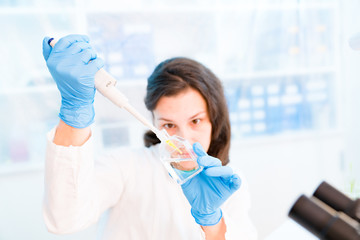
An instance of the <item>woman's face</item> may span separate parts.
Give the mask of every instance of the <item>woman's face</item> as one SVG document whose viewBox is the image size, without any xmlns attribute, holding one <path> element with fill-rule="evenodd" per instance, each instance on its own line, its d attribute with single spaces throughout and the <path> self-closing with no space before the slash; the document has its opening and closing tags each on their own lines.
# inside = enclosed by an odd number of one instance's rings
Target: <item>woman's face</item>
<svg viewBox="0 0 360 240">
<path fill-rule="evenodd" d="M 210 144 L 212 127 L 207 109 L 206 101 L 199 92 L 191 88 L 185 90 L 174 96 L 164 96 L 160 98 L 153 112 L 154 116 L 154 122 L 158 129 L 164 129 L 171 135 L 176 135 L 186 139 L 192 144 L 198 142 L 202 145 L 205 151 L 208 151 Z"/>
</svg>

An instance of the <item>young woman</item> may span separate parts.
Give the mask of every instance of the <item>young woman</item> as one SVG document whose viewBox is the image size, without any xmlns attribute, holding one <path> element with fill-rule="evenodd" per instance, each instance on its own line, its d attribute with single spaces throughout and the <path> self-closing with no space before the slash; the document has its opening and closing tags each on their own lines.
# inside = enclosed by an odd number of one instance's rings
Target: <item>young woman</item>
<svg viewBox="0 0 360 240">
<path fill-rule="evenodd" d="M 48 134 L 48 143 L 46 160 L 44 211 L 45 222 L 50 232 L 61 234 L 79 231 L 98 221 L 101 215 L 108 209 L 107 220 L 101 239 L 167 239 L 256 239 L 256 232 L 248 216 L 250 202 L 246 182 L 229 167 L 230 125 L 226 103 L 221 83 L 211 71 L 199 63 L 188 58 L 173 58 L 160 63 L 149 78 L 145 102 L 146 106 L 152 113 L 155 126 L 161 129 L 165 128 L 170 135 L 177 135 L 189 141 L 198 157 L 198 164 L 204 167 L 203 171 L 182 185 L 177 184 L 169 175 L 160 161 L 158 138 L 149 131 L 144 137 L 146 147 L 136 150 L 123 148 L 116 152 L 94 160 L 90 125 L 93 121 L 95 113 L 93 105 L 95 92 L 94 77 L 97 71 L 103 67 L 102 60 L 97 57 L 86 36 L 78 35 L 70 35 L 59 40 L 52 49 L 48 44 L 49 37 L 43 40 L 43 54 L 49 70 L 57 85 L 62 97 L 59 125 Z"/>
</svg>

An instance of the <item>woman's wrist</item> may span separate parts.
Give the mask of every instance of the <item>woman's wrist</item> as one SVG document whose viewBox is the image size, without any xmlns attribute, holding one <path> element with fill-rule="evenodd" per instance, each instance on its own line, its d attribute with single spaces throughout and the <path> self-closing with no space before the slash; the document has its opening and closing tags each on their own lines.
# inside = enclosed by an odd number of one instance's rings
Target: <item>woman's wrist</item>
<svg viewBox="0 0 360 240">
<path fill-rule="evenodd" d="M 218 224 L 219 222 L 222 218 L 222 212 L 220 208 L 216 209 L 214 212 L 210 213 L 202 214 L 192 208 L 191 211 L 191 213 L 197 223 L 202 226 L 212 226 Z"/>
<path fill-rule="evenodd" d="M 56 130 L 53 142 L 57 145 L 69 147 L 67 146 L 80 146 L 84 144 L 90 137 L 91 135 L 91 131 L 90 127 L 82 128 L 75 128 L 66 124 L 66 123 L 61 120 L 60 121 L 56 129 Z"/>
<path fill-rule="evenodd" d="M 206 240 L 225 240 L 226 226 L 223 216 L 220 221 L 215 225 L 209 226 L 201 226 L 202 230 L 204 231 Z"/>
</svg>

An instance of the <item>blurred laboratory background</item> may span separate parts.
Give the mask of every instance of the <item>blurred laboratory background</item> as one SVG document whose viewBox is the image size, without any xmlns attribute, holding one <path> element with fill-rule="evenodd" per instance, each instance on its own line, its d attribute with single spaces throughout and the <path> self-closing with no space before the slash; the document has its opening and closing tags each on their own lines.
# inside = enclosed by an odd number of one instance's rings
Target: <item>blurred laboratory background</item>
<svg viewBox="0 0 360 240">
<path fill-rule="evenodd" d="M 252 201 L 251 217 L 257 227 L 260 239 L 266 239 L 288 222 L 287 213 L 299 194 L 311 194 L 323 179 L 353 198 L 360 198 L 360 51 L 351 50 L 347 40 L 360 30 L 360 1 L 356 0 L 169 0 L 0 0 L 0 125 L 0 240 L 30 239 L 95 239 L 99 223 L 79 233 L 57 236 L 47 232 L 42 216 L 42 206 L 46 133 L 58 123 L 60 96 L 42 57 L 42 39 L 46 36 L 58 38 L 73 33 L 87 34 L 98 53 L 105 61 L 105 69 L 118 80 L 117 87 L 127 95 L 133 105 L 150 118 L 143 103 L 147 77 L 158 63 L 169 57 L 184 56 L 198 60 L 213 70 L 223 83 L 230 112 L 232 128 L 231 165 L 243 171 L 249 184 Z M 138 146 L 143 144 L 142 136 L 145 129 L 126 112 L 113 106 L 109 101 L 97 93 L 95 101 L 96 119 L 93 130 L 97 146 L 97 154 L 124 146 Z"/>
</svg>

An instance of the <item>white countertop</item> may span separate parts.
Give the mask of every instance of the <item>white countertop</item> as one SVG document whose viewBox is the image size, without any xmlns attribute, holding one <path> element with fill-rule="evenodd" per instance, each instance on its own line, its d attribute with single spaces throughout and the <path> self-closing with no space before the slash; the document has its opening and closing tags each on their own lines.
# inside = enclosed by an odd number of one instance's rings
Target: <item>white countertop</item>
<svg viewBox="0 0 360 240">
<path fill-rule="evenodd" d="M 264 239 L 265 240 L 289 240 L 287 239 L 296 240 L 318 240 L 318 238 L 301 226 L 294 221 L 290 219 L 285 222 L 278 228 Z"/>
</svg>

